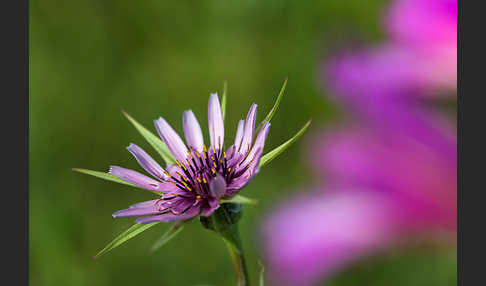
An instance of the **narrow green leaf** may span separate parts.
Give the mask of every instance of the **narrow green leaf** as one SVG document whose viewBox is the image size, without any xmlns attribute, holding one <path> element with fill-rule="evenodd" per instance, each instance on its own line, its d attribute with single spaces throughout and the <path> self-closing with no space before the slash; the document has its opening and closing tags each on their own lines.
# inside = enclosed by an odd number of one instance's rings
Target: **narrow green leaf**
<svg viewBox="0 0 486 286">
<path fill-rule="evenodd" d="M 263 264 L 259 261 L 258 262 L 261 268 L 259 278 L 259 286 L 264 286 L 264 268 Z"/>
<path fill-rule="evenodd" d="M 146 190 L 134 184 L 123 180 L 111 174 L 103 172 L 85 169 L 78 168 L 74 168 L 71 170 L 78 172 L 86 174 L 97 177 L 102 179 L 119 183 L 138 188 L 145 190 Z M 161 193 L 149 190 L 147 190 L 151 192 L 160 196 L 162 194 Z"/>
<path fill-rule="evenodd" d="M 136 185 L 129 182 L 123 180 L 111 174 L 103 172 L 90 170 L 86 169 L 74 168 L 71 170 L 78 172 L 94 176 L 103 179 L 123 184 L 128 185 L 134 187 L 141 188 Z"/>
<path fill-rule="evenodd" d="M 124 111 L 122 111 L 123 115 L 131 122 L 140 133 L 148 142 L 161 156 L 167 164 L 175 164 L 175 159 L 174 157 L 165 144 L 159 137 L 155 135 L 134 119 Z"/>
<path fill-rule="evenodd" d="M 221 106 L 223 120 L 225 119 L 227 96 L 227 81 L 224 82 L 224 83 L 222 99 Z"/>
<path fill-rule="evenodd" d="M 235 195 L 234 197 L 227 199 L 223 199 L 219 202 L 224 203 L 232 203 L 249 204 L 254 205 L 258 203 L 258 201 L 253 199 L 248 198 L 241 195 Z"/>
<path fill-rule="evenodd" d="M 281 145 L 277 147 L 263 156 L 262 157 L 260 161 L 259 167 L 262 167 L 267 164 L 279 155 L 294 143 L 306 130 L 309 126 L 312 120 L 309 120 L 294 136 Z"/>
<path fill-rule="evenodd" d="M 103 249 L 97 254 L 95 255 L 95 259 L 108 252 L 122 244 L 132 238 L 144 231 L 157 224 L 161 222 L 152 222 L 154 223 L 142 224 L 135 224 L 133 225 L 128 229 L 113 240 Z"/>
<path fill-rule="evenodd" d="M 283 97 L 285 89 L 287 84 L 288 78 L 286 78 L 284 82 L 280 92 L 277 98 L 273 107 L 262 122 L 259 125 L 255 132 L 259 132 L 257 131 L 262 128 L 264 123 L 266 122 L 270 122 L 270 121 L 276 112 L 280 103 L 280 102 Z"/>
<path fill-rule="evenodd" d="M 178 221 L 173 223 L 165 233 L 156 241 L 152 247 L 151 246 L 150 252 L 154 252 L 175 237 L 179 232 L 183 230 L 185 221 Z"/>
</svg>

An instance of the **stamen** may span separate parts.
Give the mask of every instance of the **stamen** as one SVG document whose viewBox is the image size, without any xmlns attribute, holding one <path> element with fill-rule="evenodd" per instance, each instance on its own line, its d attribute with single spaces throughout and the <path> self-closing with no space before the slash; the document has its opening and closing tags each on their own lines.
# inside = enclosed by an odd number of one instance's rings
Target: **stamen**
<svg viewBox="0 0 486 286">
<path fill-rule="evenodd" d="M 200 199 L 201 197 L 202 196 L 198 195 L 197 194 L 196 199 Z"/>
</svg>

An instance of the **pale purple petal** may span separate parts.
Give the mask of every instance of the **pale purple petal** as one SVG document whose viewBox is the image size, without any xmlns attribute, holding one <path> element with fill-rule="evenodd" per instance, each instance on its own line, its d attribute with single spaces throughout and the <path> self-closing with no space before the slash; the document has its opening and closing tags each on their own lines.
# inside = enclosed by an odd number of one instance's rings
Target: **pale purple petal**
<svg viewBox="0 0 486 286">
<path fill-rule="evenodd" d="M 124 217 L 141 216 L 158 214 L 159 213 L 166 210 L 166 208 L 162 208 L 154 204 L 152 206 L 131 208 L 126 209 L 118 211 L 111 215 L 115 218 Z"/>
<path fill-rule="evenodd" d="M 243 136 L 240 148 L 238 151 L 243 154 L 245 154 L 250 150 L 253 140 L 253 135 L 255 127 L 256 118 L 257 112 L 257 106 L 256 104 L 252 104 L 246 118 L 245 123 L 243 134 Z"/>
<path fill-rule="evenodd" d="M 156 199 L 154 200 L 146 201 L 138 203 L 135 204 L 130 206 L 132 208 L 142 208 L 155 205 L 155 203 L 156 203 L 161 199 Z"/>
<path fill-rule="evenodd" d="M 254 159 L 251 163 L 251 165 L 246 168 L 246 166 L 245 166 L 239 169 L 241 170 L 236 172 L 241 173 L 238 177 L 234 178 L 231 183 L 227 186 L 227 190 L 228 190 L 227 194 L 232 195 L 233 195 L 235 190 L 237 190 L 241 189 L 251 182 L 255 176 L 259 171 L 259 165 L 263 149 L 259 148 L 255 154 Z"/>
<path fill-rule="evenodd" d="M 154 222 L 167 222 L 185 220 L 190 219 L 198 215 L 200 211 L 200 207 L 199 206 L 195 206 L 186 211 L 184 214 L 176 215 L 172 213 L 167 213 L 160 215 L 141 218 L 137 219 L 136 222 L 140 224 Z"/>
<path fill-rule="evenodd" d="M 238 123 L 238 125 L 235 137 L 234 146 L 235 150 L 239 150 L 243 136 L 243 134 L 245 122 L 244 120 L 240 120 Z"/>
<path fill-rule="evenodd" d="M 166 180 L 168 176 L 164 174 L 164 169 L 149 155 L 142 149 L 138 146 L 132 143 L 127 148 L 130 152 L 136 159 L 139 164 L 149 173 L 156 178 L 160 179 L 161 180 Z"/>
<path fill-rule="evenodd" d="M 245 160 L 241 165 L 244 166 L 250 162 L 255 159 L 255 156 L 258 150 L 263 150 L 266 139 L 271 125 L 270 122 L 265 122 L 265 123 L 262 128 L 259 132 L 256 139 L 255 140 L 254 146 L 252 148 L 250 152 L 247 156 Z"/>
<path fill-rule="evenodd" d="M 188 210 L 191 206 L 193 206 L 196 200 L 193 198 L 188 199 L 186 198 L 178 197 L 176 198 L 171 200 L 166 203 L 170 206 L 171 213 L 172 212 L 175 214 L 181 214 Z"/>
<path fill-rule="evenodd" d="M 188 155 L 188 151 L 183 141 L 170 125 L 161 117 L 155 121 L 155 126 L 159 135 L 167 146 L 176 159 L 180 162 L 184 162 Z"/>
<path fill-rule="evenodd" d="M 205 208 L 203 208 L 200 215 L 203 216 L 209 216 L 220 206 L 219 201 L 217 198 L 214 198 L 210 197 L 209 199 L 208 197 L 208 203 L 209 207 Z"/>
<path fill-rule="evenodd" d="M 210 138 L 211 146 L 212 146 L 219 150 L 223 147 L 224 141 L 224 123 L 221 110 L 221 107 L 217 93 L 210 94 L 210 97 L 208 107 L 208 117 Z"/>
<path fill-rule="evenodd" d="M 224 178 L 220 175 L 217 175 L 217 177 L 211 180 L 210 185 L 210 194 L 214 197 L 218 199 L 225 194 L 226 190 L 226 182 Z"/>
<path fill-rule="evenodd" d="M 203 136 L 200 126 L 192 110 L 188 110 L 183 113 L 183 126 L 185 138 L 188 145 L 190 149 L 195 150 L 202 153 L 204 143 Z"/>
<path fill-rule="evenodd" d="M 140 173 L 133 170 L 128 169 L 117 166 L 110 166 L 109 173 L 121 179 L 134 184 L 142 188 L 150 190 L 157 191 L 159 187 L 160 182 L 159 182 Z"/>
</svg>

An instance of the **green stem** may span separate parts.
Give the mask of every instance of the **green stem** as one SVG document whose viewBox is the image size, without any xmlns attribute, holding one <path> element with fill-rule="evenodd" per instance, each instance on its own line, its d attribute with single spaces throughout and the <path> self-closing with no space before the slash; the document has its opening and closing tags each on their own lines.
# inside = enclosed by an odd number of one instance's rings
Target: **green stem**
<svg viewBox="0 0 486 286">
<path fill-rule="evenodd" d="M 227 207 L 219 207 L 212 216 L 212 221 L 215 231 L 221 235 L 226 245 L 231 256 L 236 276 L 237 286 L 250 286 L 248 272 L 238 228 L 237 219 L 234 218 Z"/>
</svg>

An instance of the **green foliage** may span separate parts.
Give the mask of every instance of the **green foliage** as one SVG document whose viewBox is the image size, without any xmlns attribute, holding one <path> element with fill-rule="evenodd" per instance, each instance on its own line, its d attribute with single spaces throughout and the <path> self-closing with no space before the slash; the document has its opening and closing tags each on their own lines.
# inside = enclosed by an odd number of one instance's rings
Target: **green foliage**
<svg viewBox="0 0 486 286">
<path fill-rule="evenodd" d="M 285 89 L 287 84 L 288 78 L 286 78 L 284 82 L 280 92 L 274 104 L 274 105 L 263 121 L 261 122 L 256 130 L 256 132 L 264 126 L 262 125 L 266 122 L 270 122 L 273 116 L 274 116 L 278 109 L 278 107 L 282 98 L 284 94 Z"/>
<path fill-rule="evenodd" d="M 172 223 L 169 228 L 153 245 L 150 250 L 150 252 L 154 252 L 163 246 L 171 240 L 179 233 L 183 230 L 185 221 L 178 221 L 173 223 Z"/>
<path fill-rule="evenodd" d="M 167 147 L 158 136 L 155 135 L 139 123 L 124 111 L 121 111 L 124 115 L 135 127 L 140 133 L 148 142 L 161 156 L 167 164 L 175 164 L 175 159 L 172 154 Z"/>
<path fill-rule="evenodd" d="M 132 225 L 129 229 L 122 233 L 113 240 L 104 248 L 93 257 L 97 258 L 105 254 L 115 248 L 126 242 L 132 238 L 143 232 L 148 229 L 155 225 L 161 223 L 159 222 L 151 222 L 153 223 L 141 224 L 136 224 Z"/>
<path fill-rule="evenodd" d="M 288 148 L 306 131 L 309 126 L 311 122 L 311 120 L 309 120 L 294 136 L 282 144 L 266 154 L 262 156 L 259 166 L 262 167 L 270 162 L 283 152 Z"/>
</svg>

